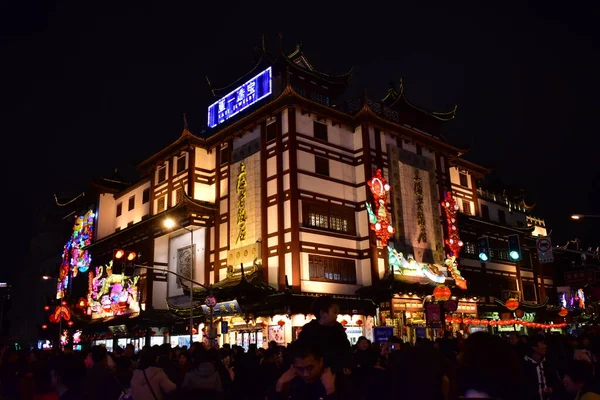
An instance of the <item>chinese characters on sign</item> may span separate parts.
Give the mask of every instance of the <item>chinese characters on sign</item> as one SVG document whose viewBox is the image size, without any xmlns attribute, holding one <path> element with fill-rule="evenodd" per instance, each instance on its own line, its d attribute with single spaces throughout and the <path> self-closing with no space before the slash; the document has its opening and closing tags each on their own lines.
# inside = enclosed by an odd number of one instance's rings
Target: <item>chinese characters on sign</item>
<svg viewBox="0 0 600 400">
<path fill-rule="evenodd" d="M 241 313 L 241 309 L 236 299 L 232 301 L 228 301 L 224 302 L 216 303 L 213 308 L 213 314 L 215 317 L 219 317 L 231 315 L 237 315 Z M 210 308 L 206 305 L 202 305 L 202 309 L 206 315 L 210 315 Z"/>
<path fill-rule="evenodd" d="M 272 75 L 271 66 L 257 75 L 241 86 L 237 88 L 216 102 L 209 106 L 208 111 L 208 127 L 212 128 L 224 122 L 255 103 L 264 98 L 272 93 Z"/>
</svg>

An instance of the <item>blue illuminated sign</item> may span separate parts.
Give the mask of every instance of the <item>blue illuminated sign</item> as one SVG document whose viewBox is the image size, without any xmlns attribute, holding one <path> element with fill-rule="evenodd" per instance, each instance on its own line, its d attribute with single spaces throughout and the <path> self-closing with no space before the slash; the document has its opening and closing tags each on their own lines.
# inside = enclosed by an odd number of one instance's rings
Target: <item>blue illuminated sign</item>
<svg viewBox="0 0 600 400">
<path fill-rule="evenodd" d="M 237 88 L 213 104 L 208 107 L 208 127 L 211 128 L 226 121 L 245 109 L 264 98 L 272 93 L 272 77 L 271 66 L 257 75 L 241 86 Z"/>
</svg>

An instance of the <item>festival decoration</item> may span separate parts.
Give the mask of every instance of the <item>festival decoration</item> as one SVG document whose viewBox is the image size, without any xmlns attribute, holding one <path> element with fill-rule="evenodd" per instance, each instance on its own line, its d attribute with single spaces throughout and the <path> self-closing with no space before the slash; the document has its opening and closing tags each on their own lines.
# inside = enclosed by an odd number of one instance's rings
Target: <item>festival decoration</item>
<svg viewBox="0 0 600 400">
<path fill-rule="evenodd" d="M 445 301 L 449 299 L 451 295 L 451 291 L 447 286 L 443 285 L 439 285 L 433 290 L 433 295 L 437 301 Z"/>
<path fill-rule="evenodd" d="M 64 305 L 60 305 L 55 308 L 55 309 L 54 313 L 49 316 L 49 321 L 53 323 L 58 323 L 61 319 L 61 318 L 67 321 L 71 320 L 71 312 L 69 308 Z"/>
<path fill-rule="evenodd" d="M 377 169 L 374 176 L 367 183 L 374 198 L 374 201 L 377 212 L 375 213 L 369 202 L 365 203 L 369 218 L 370 228 L 374 231 L 376 236 L 381 242 L 381 246 L 387 246 L 388 241 L 395 231 L 391 224 L 391 218 L 387 208 L 387 197 L 390 190 L 390 186 L 385 178 L 383 177 L 381 169 Z"/>
<path fill-rule="evenodd" d="M 472 323 L 472 319 L 468 317 L 466 317 L 463 319 L 463 323 L 466 325 L 470 325 Z"/>
<path fill-rule="evenodd" d="M 558 313 L 559 316 L 562 317 L 566 317 L 568 314 L 568 310 L 565 308 L 561 308 L 559 312 Z"/>
<path fill-rule="evenodd" d="M 283 320 L 279 320 L 278 323 L 279 326 L 282 327 L 285 325 L 285 321 Z"/>
<path fill-rule="evenodd" d="M 519 300 L 513 298 L 509 298 L 505 303 L 505 306 L 508 310 L 512 311 L 516 310 L 519 306 L 520 305 Z"/>
<path fill-rule="evenodd" d="M 92 240 L 95 214 L 90 210 L 84 215 L 76 216 L 72 234 L 68 242 L 64 245 L 61 264 L 59 268 L 59 276 L 57 286 L 57 292 L 56 299 L 62 299 L 69 284 L 70 275 L 73 279 L 80 272 L 86 272 L 90 266 L 91 258 L 87 250 L 81 250 L 86 246 L 90 245 Z"/>
<path fill-rule="evenodd" d="M 467 283 L 464 277 L 463 278 L 458 268 L 458 264 L 454 255 L 446 259 L 444 263 L 454 279 L 457 286 L 461 289 L 466 290 L 467 288 Z"/>
<path fill-rule="evenodd" d="M 388 260 L 392 273 L 397 273 L 410 276 L 425 276 L 432 281 L 440 284 L 445 282 L 446 278 L 438 269 L 436 266 L 432 265 L 421 264 L 414 260 L 413 255 L 408 255 L 407 259 L 404 258 L 403 254 L 398 252 L 390 245 L 388 245 Z"/>
<path fill-rule="evenodd" d="M 586 308 L 585 307 L 585 297 L 583 289 L 579 288 L 577 291 L 576 299 L 578 300 L 578 307 L 582 309 Z"/>
<path fill-rule="evenodd" d="M 417 212 L 417 223 L 419 227 L 419 234 L 417 240 L 418 243 L 424 242 L 425 244 L 427 241 L 427 237 L 425 217 L 423 203 L 423 192 L 422 181 L 420 177 L 419 169 L 415 168 L 414 187 L 414 193 L 416 198 Z"/>
<path fill-rule="evenodd" d="M 490 320 L 489 322 L 489 326 L 494 327 L 499 323 L 495 320 Z"/>
<path fill-rule="evenodd" d="M 356 323 L 358 326 L 362 326 L 363 322 L 362 320 L 357 320 Z"/>
<path fill-rule="evenodd" d="M 50 310 L 50 306 L 46 305 L 42 308 L 46 311 L 49 311 Z"/>
<path fill-rule="evenodd" d="M 140 276 L 128 277 L 123 274 L 112 274 L 112 260 L 104 267 L 101 266 L 96 268 L 96 273 L 90 272 L 88 297 L 87 301 L 88 313 L 93 319 L 111 317 L 126 314 L 135 313 L 139 313 L 140 309 L 139 304 L 137 283 Z"/>
<path fill-rule="evenodd" d="M 238 196 L 237 207 L 238 205 L 237 215 L 237 219 L 238 233 L 236 241 L 236 244 L 246 239 L 246 219 L 247 219 L 245 203 L 246 202 L 247 190 L 246 167 L 243 161 L 240 165 L 240 171 L 237 178 L 236 192 Z"/>
<path fill-rule="evenodd" d="M 458 262 L 455 260 L 458 258 L 460 251 L 464 244 L 459 236 L 457 214 L 459 207 L 455 200 L 452 196 L 451 192 L 447 191 L 444 199 L 441 204 L 445 211 L 446 215 L 448 231 L 446 243 L 452 254 L 452 255 L 447 258 L 445 262 L 452 276 L 455 280 L 457 286 L 463 290 L 467 290 L 467 283 L 458 270 Z"/>
<path fill-rule="evenodd" d="M 44 330 L 46 330 L 48 327 L 48 325 L 44 324 L 40 327 Z"/>
</svg>

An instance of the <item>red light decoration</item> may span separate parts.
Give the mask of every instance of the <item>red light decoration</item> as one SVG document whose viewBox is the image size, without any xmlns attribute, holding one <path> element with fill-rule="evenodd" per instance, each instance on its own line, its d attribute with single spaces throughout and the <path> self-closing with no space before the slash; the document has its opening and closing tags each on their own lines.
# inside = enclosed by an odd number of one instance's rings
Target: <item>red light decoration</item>
<svg viewBox="0 0 600 400">
<path fill-rule="evenodd" d="M 568 314 L 568 310 L 565 308 L 561 308 L 561 309 L 558 314 L 561 317 L 566 317 Z"/>
<path fill-rule="evenodd" d="M 512 311 L 516 310 L 519 306 L 520 304 L 518 300 L 513 298 L 509 298 L 505 303 L 505 307 L 509 310 Z"/>
<path fill-rule="evenodd" d="M 437 301 L 445 301 L 449 299 L 451 295 L 451 291 L 447 286 L 443 285 L 439 285 L 434 289 L 433 294 L 433 295 Z"/>
<path fill-rule="evenodd" d="M 473 325 L 480 325 L 481 321 L 482 320 L 475 318 L 477 319 L 473 319 L 472 322 Z"/>
<path fill-rule="evenodd" d="M 445 318 L 445 322 L 448 323 L 452 323 L 453 318 L 451 317 L 453 316 L 446 316 Z"/>
<path fill-rule="evenodd" d="M 367 201 L 366 205 L 369 216 L 370 228 L 374 231 L 376 236 L 381 242 L 381 246 L 387 246 L 388 241 L 395 231 L 395 230 L 391 225 L 391 219 L 387 207 L 387 198 L 390 190 L 390 186 L 385 178 L 383 177 L 381 169 L 377 169 L 374 176 L 367 183 L 374 198 L 374 209 Z"/>
<path fill-rule="evenodd" d="M 445 241 L 453 256 L 447 258 L 445 262 L 458 287 L 464 290 L 467 290 L 467 283 L 458 270 L 458 263 L 456 260 L 462 247 L 464 244 L 459 236 L 457 214 L 459 207 L 452 195 L 452 194 L 449 190 L 441 204 L 444 209 L 446 214 L 448 234 Z"/>
<path fill-rule="evenodd" d="M 54 323 L 58 323 L 59 322 L 61 318 L 67 321 L 71 320 L 71 312 L 69 308 L 61 305 L 62 306 L 57 306 L 53 314 L 51 314 L 49 318 L 50 322 Z"/>
<path fill-rule="evenodd" d="M 470 325 L 472 323 L 472 319 L 468 317 L 466 317 L 463 319 L 463 323 L 466 325 Z"/>
<path fill-rule="evenodd" d="M 283 327 L 285 325 L 285 321 L 283 320 L 279 320 L 277 324 L 281 327 Z"/>
<path fill-rule="evenodd" d="M 489 322 L 489 326 L 494 327 L 499 323 L 495 320 L 490 320 Z"/>
<path fill-rule="evenodd" d="M 481 320 L 480 321 L 480 325 L 484 326 L 488 326 L 489 322 L 487 319 L 483 319 Z"/>
<path fill-rule="evenodd" d="M 348 321 L 344 319 L 344 320 L 341 321 L 341 325 L 343 325 L 345 327 L 348 323 Z"/>
<path fill-rule="evenodd" d="M 358 326 L 362 326 L 363 322 L 362 320 L 357 320 L 356 323 Z"/>
<path fill-rule="evenodd" d="M 48 325 L 44 324 L 40 327 L 44 330 L 46 330 L 48 327 Z"/>
<path fill-rule="evenodd" d="M 73 321 L 68 321 L 68 323 L 67 323 L 69 327 L 72 327 L 74 323 Z"/>
<path fill-rule="evenodd" d="M 43 309 L 46 311 L 49 311 L 50 310 L 50 306 L 46 305 L 46 307 L 45 305 Z"/>
</svg>

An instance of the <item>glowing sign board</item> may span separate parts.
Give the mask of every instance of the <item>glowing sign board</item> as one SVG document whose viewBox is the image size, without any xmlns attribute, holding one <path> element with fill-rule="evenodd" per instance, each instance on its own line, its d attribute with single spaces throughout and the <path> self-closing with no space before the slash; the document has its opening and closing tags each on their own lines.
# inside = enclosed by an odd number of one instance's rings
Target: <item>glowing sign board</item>
<svg viewBox="0 0 600 400">
<path fill-rule="evenodd" d="M 269 67 L 216 102 L 209 106 L 208 111 L 208 127 L 212 128 L 224 122 L 255 103 L 261 100 L 272 93 L 272 74 L 271 67 Z"/>
</svg>

